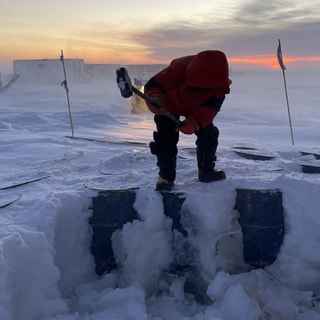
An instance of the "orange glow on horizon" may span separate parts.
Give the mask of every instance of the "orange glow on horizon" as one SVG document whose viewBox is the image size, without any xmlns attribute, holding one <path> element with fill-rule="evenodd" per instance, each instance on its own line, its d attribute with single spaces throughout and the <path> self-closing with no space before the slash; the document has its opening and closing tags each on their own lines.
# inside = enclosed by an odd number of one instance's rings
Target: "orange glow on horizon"
<svg viewBox="0 0 320 320">
<path fill-rule="evenodd" d="M 152 54 L 143 52 L 138 52 L 140 53 L 117 55 L 111 54 L 103 56 L 101 55 L 93 57 L 92 55 L 88 57 L 79 57 L 84 59 L 86 63 L 101 64 L 165 64 L 169 64 L 172 59 L 164 60 L 166 59 L 158 59 L 152 58 Z M 258 55 L 256 56 L 228 57 L 227 56 L 229 64 L 234 65 L 234 64 L 241 65 L 255 65 L 259 67 L 265 67 L 273 69 L 279 69 L 280 67 L 276 55 L 272 56 L 270 55 L 262 56 Z M 295 65 L 310 64 L 310 63 L 318 65 L 320 64 L 320 57 L 314 57 L 310 56 L 308 57 L 283 57 L 283 61 L 285 66 Z"/>
<path fill-rule="evenodd" d="M 236 57 L 232 57 L 228 58 L 229 63 L 242 64 L 257 65 L 270 68 L 272 69 L 276 69 L 280 68 L 276 55 L 272 56 L 267 55 L 269 56 L 252 56 Z M 283 57 L 283 62 L 285 66 L 287 65 L 291 65 L 295 63 L 301 63 L 299 62 L 308 63 L 320 63 L 320 57 L 314 57 L 310 56 L 312 57 Z"/>
<path fill-rule="evenodd" d="M 133 50 L 124 50 L 120 53 L 113 50 L 106 50 L 102 51 L 98 50 L 89 50 L 81 48 L 75 48 L 71 50 L 65 49 L 64 52 L 65 59 L 83 59 L 85 63 L 90 64 L 169 64 L 172 59 L 168 59 L 154 58 L 152 52 L 149 52 L 141 48 Z M 240 56 L 227 56 L 230 67 L 237 66 L 256 66 L 261 68 L 280 69 L 276 54 L 272 55 Z M 26 60 L 49 59 L 60 59 L 60 50 L 49 50 L 41 52 L 39 51 L 33 55 L 31 50 L 29 50 L 14 56 L 10 59 L 8 55 L 0 60 L 0 66 L 8 66 L 12 65 L 13 60 Z M 283 61 L 285 66 L 314 65 L 320 65 L 320 57 L 311 56 L 299 57 L 288 57 L 284 56 Z M 51 55 L 53 51 L 57 51 L 55 55 Z"/>
<path fill-rule="evenodd" d="M 88 63 L 92 63 L 125 64 L 169 64 L 172 59 L 164 60 L 166 59 L 158 59 L 152 58 L 152 54 L 143 52 L 140 52 L 135 54 L 113 55 L 113 54 L 106 56 L 101 56 L 91 57 L 93 56 L 85 57 L 81 57 Z M 280 67 L 276 56 L 266 55 L 264 56 L 258 55 L 256 56 L 228 57 L 228 61 L 231 65 L 235 64 L 240 65 L 255 65 L 259 67 L 265 67 L 273 69 L 279 69 Z M 308 64 L 312 63 L 317 65 L 320 64 L 320 57 L 307 56 L 305 57 L 283 57 L 283 61 L 285 66 L 294 65 Z"/>
</svg>

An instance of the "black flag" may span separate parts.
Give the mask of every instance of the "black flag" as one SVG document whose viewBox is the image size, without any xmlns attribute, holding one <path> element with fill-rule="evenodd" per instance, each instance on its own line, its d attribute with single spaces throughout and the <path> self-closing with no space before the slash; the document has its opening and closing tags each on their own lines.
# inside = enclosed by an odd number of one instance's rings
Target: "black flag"
<svg viewBox="0 0 320 320">
<path fill-rule="evenodd" d="M 277 50 L 277 56 L 279 64 L 282 70 L 286 70 L 286 68 L 283 62 L 282 55 L 281 44 L 280 39 L 278 40 L 279 42 Z"/>
</svg>

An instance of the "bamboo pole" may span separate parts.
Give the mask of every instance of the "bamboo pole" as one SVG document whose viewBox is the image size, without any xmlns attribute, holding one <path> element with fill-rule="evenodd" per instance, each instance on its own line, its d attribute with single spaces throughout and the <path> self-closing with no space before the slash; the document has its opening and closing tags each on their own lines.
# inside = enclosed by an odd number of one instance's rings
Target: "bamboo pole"
<svg viewBox="0 0 320 320">
<path fill-rule="evenodd" d="M 287 108 L 289 123 L 290 128 L 291 136 L 292 145 L 294 145 L 294 141 L 292 125 L 290 112 L 288 96 L 287 89 L 285 73 L 284 69 L 283 71 L 282 69 L 284 82 L 285 94 L 286 98 Z"/>
<path fill-rule="evenodd" d="M 282 70 L 284 82 L 285 94 L 286 98 L 287 108 L 289 123 L 290 128 L 292 145 L 294 145 L 294 141 L 292 125 L 290 112 L 288 95 L 287 88 L 285 73 L 286 67 L 285 67 L 283 62 L 282 55 L 281 44 L 280 39 L 278 39 L 278 43 L 277 56 L 279 64 Z"/>
<path fill-rule="evenodd" d="M 71 112 L 70 102 L 69 95 L 69 91 L 67 83 L 67 79 L 65 66 L 64 61 L 63 50 L 61 50 L 61 54 L 60 61 L 62 62 L 64 75 L 64 81 L 62 83 L 62 87 L 63 85 L 66 91 L 67 100 L 69 113 L 70 122 L 72 134 L 72 137 L 74 137 L 74 132 L 72 119 Z"/>
</svg>

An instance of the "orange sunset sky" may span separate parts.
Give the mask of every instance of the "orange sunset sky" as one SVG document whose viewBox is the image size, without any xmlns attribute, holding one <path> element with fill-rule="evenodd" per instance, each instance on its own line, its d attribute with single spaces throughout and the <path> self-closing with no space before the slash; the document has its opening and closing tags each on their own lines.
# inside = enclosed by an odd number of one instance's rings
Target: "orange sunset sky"
<svg viewBox="0 0 320 320">
<path fill-rule="evenodd" d="M 87 63 L 114 63 L 118 64 L 141 63 L 167 63 L 176 57 L 195 53 L 209 49 L 217 49 L 225 52 L 231 66 L 248 66 L 277 68 L 276 51 L 279 39 L 281 39 L 284 62 L 286 66 L 320 65 L 320 21 L 319 0 L 309 0 L 305 2 L 293 0 L 282 1 L 272 0 L 267 1 L 251 0 L 192 0 L 133 1 L 93 0 L 89 1 L 61 0 L 13 0 L 0 2 L 1 17 L 0 22 L 0 73 L 12 72 L 12 61 L 22 59 L 58 59 L 63 48 L 65 58 L 82 58 Z"/>
</svg>

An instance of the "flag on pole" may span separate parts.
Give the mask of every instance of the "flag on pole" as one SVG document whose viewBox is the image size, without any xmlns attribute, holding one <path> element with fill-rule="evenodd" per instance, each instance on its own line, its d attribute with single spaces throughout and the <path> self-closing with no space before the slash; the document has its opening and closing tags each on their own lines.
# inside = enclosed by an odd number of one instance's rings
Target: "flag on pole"
<svg viewBox="0 0 320 320">
<path fill-rule="evenodd" d="M 294 145 L 294 140 L 292 127 L 290 111 L 289 104 L 287 89 L 285 74 L 286 67 L 285 67 L 282 59 L 282 55 L 281 44 L 280 39 L 278 39 L 279 42 L 277 50 L 277 56 L 279 64 L 282 70 L 284 82 L 285 92 L 286 99 L 287 103 L 287 107 L 289 122 L 291 134 L 292 145 Z"/>
<path fill-rule="evenodd" d="M 281 43 L 279 38 L 278 42 L 279 41 L 277 52 L 277 56 L 278 60 L 280 66 L 283 71 L 287 69 L 286 68 L 283 62 L 282 56 Z"/>
<path fill-rule="evenodd" d="M 74 133 L 72 120 L 70 104 L 69 95 L 69 91 L 67 83 L 67 79 L 65 66 L 64 61 L 63 50 L 61 50 L 61 52 L 60 61 L 62 62 L 64 75 L 64 79 L 61 84 L 65 89 L 66 90 L 67 100 L 68 104 L 69 114 L 70 121 L 72 133 L 72 137 L 74 137 Z"/>
</svg>

